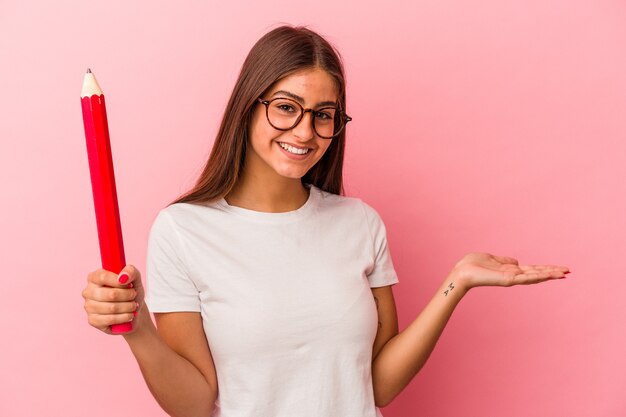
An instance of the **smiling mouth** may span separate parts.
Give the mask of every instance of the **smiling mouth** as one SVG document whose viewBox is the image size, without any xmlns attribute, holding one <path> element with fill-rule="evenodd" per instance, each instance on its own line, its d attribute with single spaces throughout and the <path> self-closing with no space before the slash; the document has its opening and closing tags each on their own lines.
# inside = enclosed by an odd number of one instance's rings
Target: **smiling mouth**
<svg viewBox="0 0 626 417">
<path fill-rule="evenodd" d="M 308 153 L 311 150 L 308 148 L 297 148 L 287 144 L 280 142 L 278 142 L 279 146 L 280 146 L 287 151 L 293 154 L 299 155 L 303 155 Z"/>
</svg>

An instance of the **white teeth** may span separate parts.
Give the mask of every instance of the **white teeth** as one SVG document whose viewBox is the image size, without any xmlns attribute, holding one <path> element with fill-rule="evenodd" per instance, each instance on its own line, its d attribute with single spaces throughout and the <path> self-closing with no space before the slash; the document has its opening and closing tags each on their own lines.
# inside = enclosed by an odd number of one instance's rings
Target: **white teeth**
<svg viewBox="0 0 626 417">
<path fill-rule="evenodd" d="M 308 153 L 309 149 L 298 149 L 291 146 L 287 144 L 278 142 L 280 143 L 278 144 L 284 149 L 291 153 L 296 154 L 302 155 Z"/>
</svg>

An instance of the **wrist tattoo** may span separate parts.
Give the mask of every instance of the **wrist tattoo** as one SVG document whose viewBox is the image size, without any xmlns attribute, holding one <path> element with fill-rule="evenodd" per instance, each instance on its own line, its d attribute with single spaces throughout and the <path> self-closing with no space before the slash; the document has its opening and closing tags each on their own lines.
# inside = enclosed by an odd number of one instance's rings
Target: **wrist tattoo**
<svg viewBox="0 0 626 417">
<path fill-rule="evenodd" d="M 448 287 L 444 292 L 445 296 L 447 296 L 449 291 L 451 291 L 455 288 L 452 282 L 448 285 Z"/>
</svg>

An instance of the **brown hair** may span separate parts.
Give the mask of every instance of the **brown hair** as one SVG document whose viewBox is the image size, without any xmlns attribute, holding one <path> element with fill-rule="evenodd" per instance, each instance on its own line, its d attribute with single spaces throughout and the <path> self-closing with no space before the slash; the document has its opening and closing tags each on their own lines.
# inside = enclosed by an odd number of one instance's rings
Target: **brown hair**
<svg viewBox="0 0 626 417">
<path fill-rule="evenodd" d="M 343 67 L 339 54 L 322 36 L 305 27 L 281 26 L 269 32 L 259 39 L 250 51 L 243 65 L 224 113 L 218 133 L 208 160 L 194 187 L 171 203 L 197 203 L 216 200 L 225 196 L 233 189 L 242 171 L 246 154 L 247 133 L 252 117 L 254 106 L 258 104 L 257 98 L 264 95 L 276 82 L 297 71 L 312 68 L 321 68 L 330 74 L 336 81 L 339 95 L 339 106 L 345 110 L 345 81 Z M 342 172 L 345 144 L 345 128 L 331 143 L 321 159 L 303 176 L 302 181 L 334 194 L 344 194 Z"/>
</svg>

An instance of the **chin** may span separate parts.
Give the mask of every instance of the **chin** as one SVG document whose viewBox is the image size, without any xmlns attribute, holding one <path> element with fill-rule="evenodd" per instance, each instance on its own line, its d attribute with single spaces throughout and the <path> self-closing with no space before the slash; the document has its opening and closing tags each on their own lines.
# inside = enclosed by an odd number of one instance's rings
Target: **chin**
<svg viewBox="0 0 626 417">
<path fill-rule="evenodd" d="M 301 179 L 305 176 L 306 172 L 299 173 L 289 172 L 283 172 L 277 171 L 277 173 L 281 176 L 285 178 L 294 179 Z"/>
<path fill-rule="evenodd" d="M 288 166 L 291 164 L 282 165 L 284 164 L 279 164 L 273 167 L 275 172 L 282 177 L 293 179 L 300 179 L 305 176 L 308 171 L 309 171 L 311 167 L 307 167 L 299 166 L 301 167 Z"/>
</svg>

